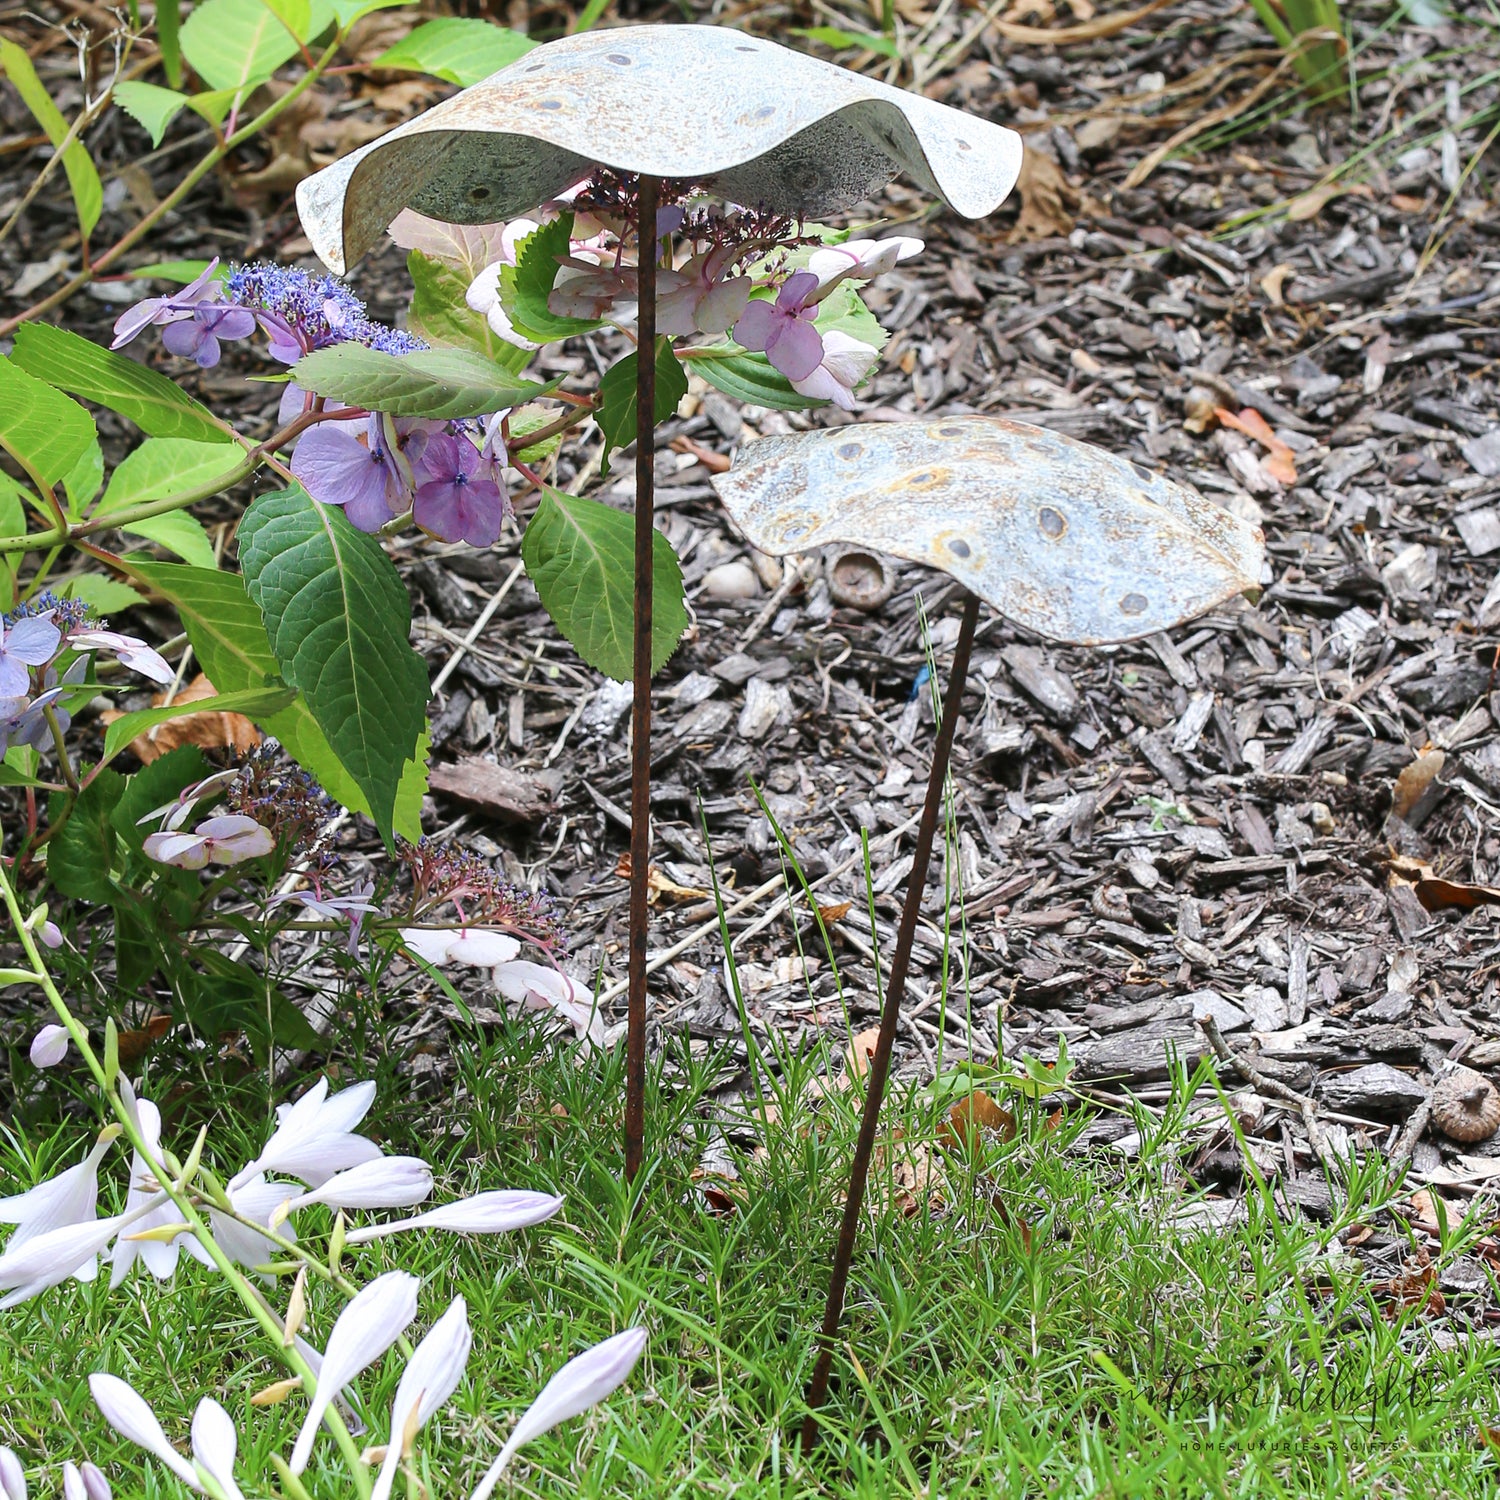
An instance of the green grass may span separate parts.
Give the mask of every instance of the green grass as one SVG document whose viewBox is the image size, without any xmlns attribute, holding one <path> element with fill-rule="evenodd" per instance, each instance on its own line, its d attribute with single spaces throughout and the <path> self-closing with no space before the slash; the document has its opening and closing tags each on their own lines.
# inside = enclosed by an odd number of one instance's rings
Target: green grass
<svg viewBox="0 0 1500 1500">
<path fill-rule="evenodd" d="M 368 1126 L 435 1163 L 447 1194 L 505 1185 L 566 1193 L 565 1217 L 519 1235 L 477 1243 L 407 1235 L 349 1253 L 345 1267 L 359 1281 L 399 1265 L 424 1275 L 423 1323 L 463 1292 L 477 1334 L 466 1383 L 423 1440 L 433 1496 L 466 1496 L 522 1408 L 567 1356 L 638 1319 L 651 1326 L 651 1345 L 633 1377 L 605 1406 L 525 1448 L 500 1493 L 593 1496 L 1030 1495 L 1471 1496 L 1494 1491 L 1497 1469 L 1475 1431 L 1494 1422 L 1499 1353 L 1481 1343 L 1439 1350 L 1415 1310 L 1392 1312 L 1335 1242 L 1337 1229 L 1372 1215 L 1394 1186 L 1371 1173 L 1331 1227 L 1284 1221 L 1254 1193 L 1243 1226 L 1207 1233 L 1173 1226 L 1190 1193 L 1177 1184 L 1180 1135 L 1193 1086 L 1181 1077 L 1164 1113 L 1139 1112 L 1140 1156 L 1068 1151 L 1086 1113 L 1075 1106 L 1056 1129 L 1033 1107 L 1016 1139 L 948 1169 L 947 1208 L 904 1216 L 879 1187 L 851 1286 L 850 1309 L 822 1446 L 804 1458 L 794 1441 L 855 1120 L 847 1097 L 782 1117 L 757 1164 L 743 1159 L 744 1199 L 735 1213 L 711 1214 L 690 1174 L 714 1134 L 701 1098 L 716 1068 L 681 1057 L 653 1084 L 650 1182 L 636 1214 L 618 1179 L 619 1061 L 579 1057 L 529 1029 L 463 1041 L 450 1094 L 413 1101 L 389 1065 Z M 251 1410 L 249 1395 L 279 1377 L 249 1320 L 219 1281 L 186 1259 L 166 1288 L 136 1275 L 118 1292 L 72 1283 L 0 1317 L 0 1435 L 34 1468 L 88 1455 L 111 1471 L 118 1496 L 181 1493 L 161 1469 L 107 1432 L 88 1400 L 83 1377 L 99 1368 L 125 1375 L 154 1403 L 170 1435 L 183 1439 L 198 1396 L 217 1393 L 241 1427 L 241 1481 L 250 1496 L 278 1493 L 266 1454 L 288 1451 L 303 1403 Z M 38 1120 L 3 1154 L 1 1182 L 21 1186 L 76 1159 L 87 1126 Z M 263 1138 L 266 1102 L 253 1078 L 237 1091 L 222 1084 L 209 1153 L 228 1169 Z M 359 1383 L 377 1442 L 399 1372 L 394 1359 Z M 342 1495 L 332 1440 L 321 1437 L 308 1478 L 314 1497 Z M 910 1093 L 889 1105 L 911 1140 L 931 1140 L 932 1112 Z M 183 1095 L 168 1140 L 187 1140 L 199 1095 Z M 787 1059 L 780 1081 L 791 1103 L 808 1065 Z M 314 1333 L 325 1336 L 332 1308 L 313 1290 Z M 175 1080 L 161 1071 L 146 1087 L 165 1102 Z M 58 1490 L 55 1467 L 31 1492 Z"/>
</svg>

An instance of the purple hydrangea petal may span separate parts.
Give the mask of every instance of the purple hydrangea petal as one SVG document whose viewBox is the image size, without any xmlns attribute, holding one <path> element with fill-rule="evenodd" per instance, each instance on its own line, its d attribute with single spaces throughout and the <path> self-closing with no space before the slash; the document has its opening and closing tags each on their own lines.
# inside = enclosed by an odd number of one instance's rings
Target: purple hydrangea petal
<svg viewBox="0 0 1500 1500">
<path fill-rule="evenodd" d="M 357 528 L 372 533 L 393 518 L 391 471 L 383 449 L 372 450 L 341 423 L 324 423 L 310 429 L 299 439 L 291 461 L 292 472 L 316 501 L 344 508 L 346 516 Z"/>
<path fill-rule="evenodd" d="M 769 340 L 779 323 L 774 304 L 766 299 L 756 299 L 750 301 L 734 326 L 733 337 L 742 347 L 753 352 L 764 352 Z"/>
<path fill-rule="evenodd" d="M 158 296 L 137 302 L 123 312 L 113 325 L 114 336 L 110 348 L 116 350 L 129 343 L 157 321 L 166 301 Z"/>
<path fill-rule="evenodd" d="M 475 547 L 490 547 L 498 538 L 503 515 L 503 503 L 499 487 L 490 481 L 473 481 L 435 480 L 417 489 L 413 507 L 413 519 L 419 528 L 438 539 L 447 542 L 464 541 Z"/>
<path fill-rule="evenodd" d="M 219 342 L 210 330 L 196 318 L 187 321 L 170 324 L 164 329 L 162 340 L 164 347 L 171 353 L 179 357 L 192 359 L 203 368 L 211 368 L 218 363 L 220 353 Z"/>
<path fill-rule="evenodd" d="M 811 322 L 799 317 L 783 317 L 766 342 L 765 352 L 772 365 L 790 380 L 807 379 L 820 366 L 823 355 L 823 344 L 821 336 Z"/>
<path fill-rule="evenodd" d="M 0 648 L 7 657 L 11 656 L 32 666 L 39 666 L 51 660 L 58 650 L 61 642 L 61 632 L 49 617 L 33 616 L 19 620 L 4 632 L 3 644 Z"/>
<path fill-rule="evenodd" d="M 778 294 L 776 305 L 782 311 L 788 313 L 801 312 L 807 305 L 807 300 L 819 287 L 819 278 L 813 272 L 803 270 L 793 273 L 783 284 Z"/>
</svg>

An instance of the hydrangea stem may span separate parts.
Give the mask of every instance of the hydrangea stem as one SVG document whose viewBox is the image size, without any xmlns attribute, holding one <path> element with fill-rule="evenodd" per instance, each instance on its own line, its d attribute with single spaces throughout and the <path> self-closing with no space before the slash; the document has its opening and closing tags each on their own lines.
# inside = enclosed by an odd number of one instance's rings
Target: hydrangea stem
<svg viewBox="0 0 1500 1500">
<path fill-rule="evenodd" d="M 638 203 L 638 293 L 636 480 L 634 546 L 634 602 L 631 823 L 625 1133 L 626 1178 L 634 1182 L 643 1165 L 650 828 L 650 759 L 654 514 L 654 479 L 657 214 L 660 184 L 654 177 L 640 177 Z"/>
<path fill-rule="evenodd" d="M 978 597 L 968 592 L 937 736 L 916 845 L 888 977 L 877 1042 L 871 1056 L 862 1116 L 832 1269 L 816 1364 L 806 1394 L 808 1413 L 801 1433 L 804 1451 L 817 1440 L 817 1412 L 825 1398 L 889 1069 L 945 786 L 953 738 L 967 676 L 979 607 Z"/>
</svg>

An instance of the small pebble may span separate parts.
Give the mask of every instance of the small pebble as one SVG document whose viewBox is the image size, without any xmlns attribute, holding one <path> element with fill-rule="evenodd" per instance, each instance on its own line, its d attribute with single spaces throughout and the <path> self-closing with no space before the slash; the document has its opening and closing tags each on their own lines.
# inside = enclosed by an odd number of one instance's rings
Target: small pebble
<svg viewBox="0 0 1500 1500">
<path fill-rule="evenodd" d="M 703 581 L 703 591 L 708 597 L 720 600 L 744 600 L 756 598 L 761 591 L 760 581 L 754 569 L 745 562 L 737 561 L 717 565 L 706 574 Z"/>
</svg>

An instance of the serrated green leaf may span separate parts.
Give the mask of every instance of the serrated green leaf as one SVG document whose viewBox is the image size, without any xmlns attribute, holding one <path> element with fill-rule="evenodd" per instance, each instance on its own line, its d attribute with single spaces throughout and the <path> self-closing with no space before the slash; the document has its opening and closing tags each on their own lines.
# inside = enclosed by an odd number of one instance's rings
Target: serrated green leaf
<svg viewBox="0 0 1500 1500">
<path fill-rule="evenodd" d="M 244 690 L 127 713 L 112 721 L 107 727 L 102 763 L 110 761 L 123 750 L 139 735 L 162 723 L 194 713 L 238 713 L 259 722 L 270 718 L 288 706 L 296 697 L 295 689 L 287 687 Z"/>
<path fill-rule="evenodd" d="M 0 536 L 14 536 L 23 534 L 26 529 L 26 513 L 21 497 L 20 487 L 6 475 L 0 478 Z M 16 601 L 15 579 L 23 554 L 0 554 L 0 612 L 8 611 Z"/>
<path fill-rule="evenodd" d="M 256 80 L 265 78 L 300 51 L 299 43 L 279 18 L 262 0 L 205 0 L 191 13 L 181 30 L 182 52 L 199 76 L 215 91 L 247 90 Z M 334 22 L 334 10 L 330 0 L 310 0 L 305 36 L 317 37 Z"/>
<path fill-rule="evenodd" d="M 684 359 L 690 370 L 725 394 L 742 403 L 777 410 L 806 410 L 825 404 L 799 395 L 781 373 L 774 368 L 764 354 L 748 352 L 730 342 L 685 352 Z"/>
<path fill-rule="evenodd" d="M 558 450 L 565 434 L 559 432 L 537 442 L 528 444 L 527 435 L 550 424 L 556 414 L 538 405 L 530 405 L 512 410 L 508 420 L 509 436 L 507 447 L 511 456 L 533 466 Z"/>
<path fill-rule="evenodd" d="M 181 24 L 181 0 L 156 0 L 156 37 L 168 82 L 173 90 L 180 88 L 182 81 L 180 34 Z"/>
<path fill-rule="evenodd" d="M 284 685 L 261 616 L 238 574 L 166 563 L 133 563 L 132 571 L 176 607 L 204 673 L 220 693 Z M 265 719 L 262 725 L 337 803 L 357 813 L 370 814 L 370 804 L 339 760 L 303 699 L 299 698 L 288 707 Z M 419 747 L 418 755 L 404 770 L 396 807 L 395 830 L 408 839 L 420 838 L 420 800 L 426 786 L 425 752 Z"/>
<path fill-rule="evenodd" d="M 108 768 L 99 772 L 78 796 L 76 805 L 56 836 L 49 841 L 47 863 L 49 880 L 62 894 L 97 904 L 110 904 L 116 892 L 110 873 L 116 853 L 116 838 L 110 817 L 125 788 L 125 778 Z M 57 793 L 49 800 L 48 817 L 53 822 L 62 810 L 65 794 Z"/>
<path fill-rule="evenodd" d="M 532 358 L 531 352 L 500 338 L 490 327 L 486 318 L 469 307 L 464 296 L 473 277 L 456 267 L 413 249 L 408 256 L 408 269 L 413 285 L 413 297 L 408 318 L 409 330 L 432 346 L 469 349 L 499 364 L 505 370 L 518 374 Z"/>
<path fill-rule="evenodd" d="M 398 787 L 424 727 L 428 680 L 425 664 L 410 644 L 410 602 L 396 569 L 375 538 L 356 529 L 337 507 L 322 506 L 298 486 L 254 501 L 239 528 L 240 559 L 248 591 L 260 609 L 273 650 L 287 681 L 301 690 L 309 709 L 342 763 L 368 799 L 377 828 L 389 840 Z"/>
<path fill-rule="evenodd" d="M 188 96 L 178 91 L 134 80 L 129 80 L 116 85 L 113 96 L 115 102 L 150 134 L 153 147 L 159 146 L 171 121 L 189 103 Z"/>
<path fill-rule="evenodd" d="M 54 590 L 63 597 L 76 598 L 89 605 L 98 615 L 107 616 L 143 603 L 142 595 L 127 584 L 101 573 L 82 573 L 56 585 Z"/>
<path fill-rule="evenodd" d="M 630 681 L 633 675 L 634 517 L 599 502 L 548 489 L 525 529 L 521 551 L 528 574 L 549 614 L 585 662 L 617 681 Z M 656 531 L 653 540 L 652 663 L 653 674 L 669 659 L 687 625 L 683 580 L 677 556 L 666 538 Z"/>
<path fill-rule="evenodd" d="M 213 545 L 201 523 L 184 511 L 177 511 L 134 522 L 121 528 L 125 532 L 154 542 L 194 566 L 211 569 L 217 566 Z"/>
<path fill-rule="evenodd" d="M 32 322 L 17 330 L 13 362 L 21 369 L 53 385 L 121 414 L 151 436 L 185 438 L 220 444 L 232 442 L 232 434 L 210 411 L 167 377 L 60 327 Z"/>
<path fill-rule="evenodd" d="M 20 355 L 20 333 L 15 355 L 0 358 L 0 445 L 39 476 L 44 485 L 55 486 L 98 444 L 93 416 L 42 376 L 45 372 L 28 372 Z M 21 334 L 38 325 L 27 324 Z"/>
<path fill-rule="evenodd" d="M 260 0 L 299 43 L 305 43 L 310 37 L 309 29 L 312 19 L 311 0 Z"/>
<path fill-rule="evenodd" d="M 390 48 L 373 62 L 371 67 L 418 71 L 467 88 L 505 67 L 530 51 L 536 44 L 526 36 L 484 20 L 458 17 L 443 17 L 419 24 L 408 36 Z"/>
<path fill-rule="evenodd" d="M 67 496 L 67 508 L 70 515 L 79 516 L 98 493 L 103 480 L 103 454 L 97 440 L 86 448 L 72 468 L 63 476 L 62 483 Z"/>
<path fill-rule="evenodd" d="M 637 390 L 638 357 L 634 350 L 620 359 L 600 380 L 595 419 L 605 441 L 600 460 L 601 475 L 608 475 L 610 451 L 635 441 L 638 409 Z M 655 367 L 654 422 L 659 423 L 673 415 L 688 389 L 687 375 L 674 353 L 669 338 L 662 337 L 657 340 Z"/>
<path fill-rule="evenodd" d="M 351 404 L 397 415 L 436 418 L 470 417 L 511 407 L 546 393 L 556 382 L 545 386 L 521 379 L 473 350 L 441 349 L 399 355 L 389 354 L 350 342 L 306 354 L 295 364 L 295 380 L 307 390 Z"/>
<path fill-rule="evenodd" d="M 855 48 L 865 49 L 892 58 L 899 57 L 899 48 L 892 38 L 864 33 L 857 33 L 830 26 L 818 26 L 809 28 L 792 28 L 793 33 L 836 50 Z"/>
<path fill-rule="evenodd" d="M 558 218 L 542 225 L 518 243 L 515 266 L 503 266 L 500 279 L 501 302 L 515 330 L 534 342 L 543 343 L 588 332 L 603 326 L 603 320 L 583 320 L 559 316 L 548 310 L 547 301 L 560 269 L 557 257 L 569 255 L 573 215 L 567 212 Z"/>
<path fill-rule="evenodd" d="M 365 15 L 381 9 L 394 8 L 408 4 L 411 0 L 333 0 L 333 7 L 339 26 L 346 30 L 356 21 Z"/>
<path fill-rule="evenodd" d="M 207 269 L 212 262 L 201 260 L 177 260 L 151 263 L 123 272 L 124 276 L 134 279 L 159 279 L 182 285 L 190 284 Z M 221 281 L 227 279 L 229 268 L 227 264 L 221 264 L 214 279 Z"/>
<path fill-rule="evenodd" d="M 120 508 L 162 498 L 177 491 L 198 487 L 221 475 L 228 476 L 241 466 L 237 448 L 219 442 L 204 442 L 190 439 L 150 437 L 146 439 L 127 455 L 113 471 L 96 514 L 103 515 Z"/>
<path fill-rule="evenodd" d="M 0 39 L 0 66 L 55 148 L 68 137 L 69 125 L 50 97 L 26 52 L 14 42 Z M 69 182 L 83 238 L 86 242 L 102 214 L 103 192 L 99 175 L 82 141 L 74 138 L 63 151 L 63 166 Z"/>
<path fill-rule="evenodd" d="M 188 107 L 204 119 L 217 127 L 222 127 L 231 110 L 246 99 L 273 76 L 269 72 L 253 76 L 242 86 L 198 92 L 188 98 Z"/>
</svg>

